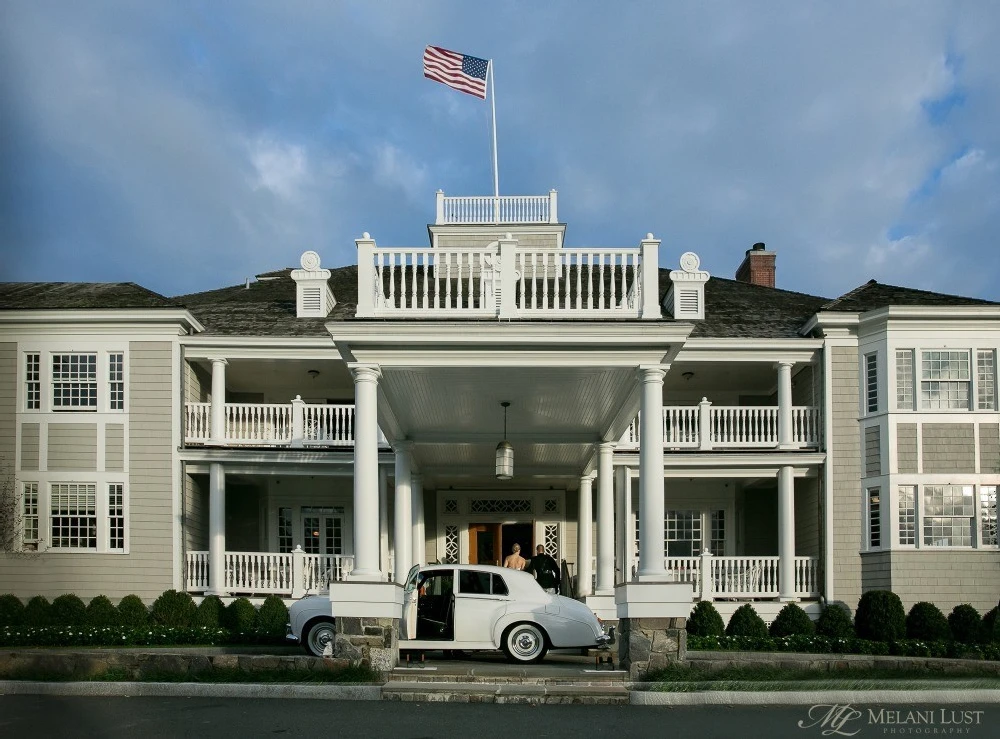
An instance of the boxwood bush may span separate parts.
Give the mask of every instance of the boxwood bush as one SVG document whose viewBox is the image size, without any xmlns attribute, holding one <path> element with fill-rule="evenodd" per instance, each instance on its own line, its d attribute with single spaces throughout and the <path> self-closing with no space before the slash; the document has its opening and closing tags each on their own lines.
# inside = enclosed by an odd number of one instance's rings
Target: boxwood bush
<svg viewBox="0 0 1000 739">
<path fill-rule="evenodd" d="M 768 629 L 769 635 L 776 637 L 799 635 L 809 636 L 814 634 L 816 630 L 815 624 L 805 611 L 795 603 L 790 602 L 783 607 Z"/>
<path fill-rule="evenodd" d="M 225 613 L 224 626 L 235 634 L 251 634 L 256 632 L 258 624 L 258 617 L 257 610 L 246 597 L 235 598 L 226 608 Z"/>
<path fill-rule="evenodd" d="M 905 613 L 900 597 L 890 591 L 874 590 L 862 594 L 855 615 L 855 631 L 859 638 L 876 641 L 889 642 L 904 638 L 906 634 Z"/>
<path fill-rule="evenodd" d="M 725 632 L 726 636 L 766 638 L 768 634 L 767 626 L 752 606 L 748 603 L 741 606 L 735 611 L 728 624 Z"/>
<path fill-rule="evenodd" d="M 52 619 L 50 602 L 43 596 L 33 596 L 26 605 L 23 616 L 23 624 L 27 626 L 47 626 L 51 625 Z"/>
<path fill-rule="evenodd" d="M 725 632 L 725 624 L 721 616 L 710 601 L 698 601 L 687 621 L 686 630 L 689 635 L 700 636 L 722 636 Z"/>
<path fill-rule="evenodd" d="M 94 627 L 107 627 L 119 625 L 120 619 L 118 611 L 107 597 L 103 595 L 99 595 L 92 599 L 87 606 L 84 621 L 86 625 Z"/>
<path fill-rule="evenodd" d="M 917 602 L 910 610 L 906 617 L 906 634 L 908 638 L 927 641 L 945 641 L 951 638 L 951 631 L 947 619 L 937 606 L 929 602 Z"/>
<path fill-rule="evenodd" d="M 854 626 L 847 608 L 839 603 L 829 603 L 823 607 L 816 625 L 818 635 L 833 638 L 855 638 Z"/>
<path fill-rule="evenodd" d="M 998 612 L 998 608 L 994 607 L 983 616 L 982 625 L 982 641 L 986 644 L 1000 642 L 1000 625 L 997 618 Z"/>
<path fill-rule="evenodd" d="M 188 627 L 193 623 L 197 609 L 190 594 L 172 589 L 164 592 L 153 603 L 150 614 L 152 622 L 157 625 L 180 627 Z"/>
<path fill-rule="evenodd" d="M 0 625 L 16 626 L 22 624 L 25 607 L 20 598 L 12 594 L 4 594 L 0 596 Z"/>
<path fill-rule="evenodd" d="M 215 595 L 207 595 L 197 607 L 195 617 L 193 622 L 195 626 L 211 628 L 218 628 L 223 624 L 225 607 L 220 598 Z"/>
<path fill-rule="evenodd" d="M 82 600 L 74 594 L 65 594 L 57 597 L 52 601 L 50 615 L 52 624 L 60 626 L 83 625 L 87 608 Z"/>
<path fill-rule="evenodd" d="M 257 613 L 258 621 L 258 631 L 264 636 L 271 640 L 282 640 L 286 633 L 286 626 L 288 622 L 288 610 L 281 598 L 274 595 L 269 595 L 265 599 Z"/>
<path fill-rule="evenodd" d="M 124 597 L 119 603 L 117 607 L 120 622 L 123 626 L 137 628 L 146 627 L 149 621 L 149 611 L 141 599 L 137 595 L 131 594 Z"/>
<path fill-rule="evenodd" d="M 974 644 L 980 642 L 982 635 L 982 619 L 978 611 L 971 604 L 961 604 L 954 607 L 948 617 L 948 621 L 953 639 L 958 642 L 966 644 Z"/>
</svg>

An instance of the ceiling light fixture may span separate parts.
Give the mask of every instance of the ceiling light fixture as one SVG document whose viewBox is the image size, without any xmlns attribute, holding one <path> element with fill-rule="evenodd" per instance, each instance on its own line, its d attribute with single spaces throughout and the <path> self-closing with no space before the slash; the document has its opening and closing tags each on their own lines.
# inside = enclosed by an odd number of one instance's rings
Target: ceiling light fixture
<svg viewBox="0 0 1000 739">
<path fill-rule="evenodd" d="M 693 372 L 689 371 L 682 373 L 682 377 L 687 381 L 689 381 L 693 378 L 694 374 Z"/>
<path fill-rule="evenodd" d="M 513 448 L 507 439 L 507 409 L 511 402 L 505 401 L 500 403 L 504 410 L 504 429 L 503 440 L 497 445 L 496 452 L 496 460 L 495 475 L 498 480 L 510 480 L 513 476 Z"/>
<path fill-rule="evenodd" d="M 307 373 L 312 379 L 314 379 L 319 376 L 320 372 L 315 369 L 311 369 L 307 371 Z"/>
</svg>

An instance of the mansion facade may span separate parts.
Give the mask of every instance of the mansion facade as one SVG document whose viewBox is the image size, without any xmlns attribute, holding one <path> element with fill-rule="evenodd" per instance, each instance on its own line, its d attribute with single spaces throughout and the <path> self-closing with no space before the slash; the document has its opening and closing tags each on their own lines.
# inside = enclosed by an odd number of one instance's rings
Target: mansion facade
<svg viewBox="0 0 1000 739">
<path fill-rule="evenodd" d="M 1000 595 L 997 504 L 1000 464 L 997 357 L 1000 340 L 1000 304 L 869 282 L 834 300 L 775 288 L 775 253 L 755 243 L 732 280 L 708 274 L 695 253 L 673 254 L 650 234 L 629 248 L 570 248 L 554 191 L 541 197 L 447 197 L 439 192 L 427 247 L 383 247 L 366 233 L 357 240 L 357 265 L 326 270 L 316 252 L 303 253 L 299 267 L 259 275 L 241 285 L 168 298 L 131 283 L 0 283 L 0 458 L 18 525 L 9 553 L 0 553 L 0 591 L 30 596 L 138 594 L 148 602 L 170 587 L 199 595 L 297 598 L 339 582 L 402 582 L 412 565 L 430 562 L 500 563 L 516 543 L 526 555 L 540 545 L 563 565 L 563 591 L 614 619 L 616 586 L 632 582 L 687 583 L 691 601 L 712 600 L 724 615 L 748 600 L 767 618 L 793 600 L 815 613 L 824 600 L 855 605 L 864 590 L 892 589 L 907 606 L 926 599 L 947 611 L 960 602 L 989 610 Z"/>
</svg>

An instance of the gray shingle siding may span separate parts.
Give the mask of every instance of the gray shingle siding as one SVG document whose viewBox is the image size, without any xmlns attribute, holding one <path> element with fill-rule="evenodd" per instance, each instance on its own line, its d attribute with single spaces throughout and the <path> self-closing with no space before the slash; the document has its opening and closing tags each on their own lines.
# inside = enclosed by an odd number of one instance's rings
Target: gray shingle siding
<svg viewBox="0 0 1000 739">
<path fill-rule="evenodd" d="M 832 395 L 832 437 L 829 442 L 833 484 L 833 507 L 832 516 L 835 523 L 832 542 L 833 558 L 834 597 L 853 606 L 860 595 L 862 583 L 859 551 L 861 536 L 861 465 L 858 414 L 859 383 L 857 350 L 852 347 L 831 347 L 831 376 L 829 384 Z"/>
<path fill-rule="evenodd" d="M 1000 424 L 987 424 L 979 424 L 980 450 L 980 470 L 982 474 L 1000 474 Z"/>
<path fill-rule="evenodd" d="M 896 424 L 897 450 L 897 464 L 898 472 L 904 474 L 913 474 L 918 472 L 917 456 L 917 424 Z"/>
<path fill-rule="evenodd" d="M 865 471 L 866 477 L 875 477 L 882 474 L 881 469 L 880 426 L 870 426 L 865 428 Z"/>
<path fill-rule="evenodd" d="M 975 444 L 973 424 L 969 423 L 927 423 L 922 425 L 922 471 L 929 474 L 940 473 L 972 473 L 975 469 Z"/>
</svg>

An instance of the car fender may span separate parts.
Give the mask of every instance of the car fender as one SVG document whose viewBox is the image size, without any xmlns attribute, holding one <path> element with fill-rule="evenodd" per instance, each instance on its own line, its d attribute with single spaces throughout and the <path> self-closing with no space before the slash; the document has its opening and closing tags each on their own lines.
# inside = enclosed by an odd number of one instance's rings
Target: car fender
<svg viewBox="0 0 1000 739">
<path fill-rule="evenodd" d="M 300 642 L 304 636 L 302 632 L 306 624 L 318 617 L 333 618 L 333 604 L 327 596 L 307 596 L 293 604 L 289 610 L 289 620 L 292 633 Z"/>
<path fill-rule="evenodd" d="M 544 630 L 552 647 L 577 647 L 588 646 L 596 643 L 595 635 L 589 624 L 554 613 L 547 613 L 543 605 L 533 609 L 521 609 L 509 611 L 497 621 L 494 627 L 493 640 L 498 647 L 502 646 L 503 635 L 507 628 L 513 624 L 525 622 L 536 624 Z"/>
</svg>

